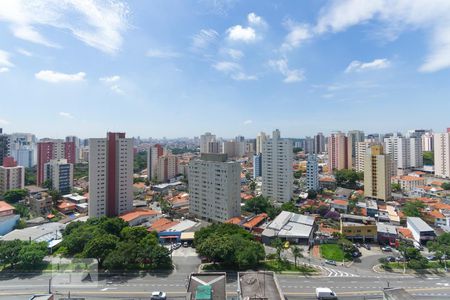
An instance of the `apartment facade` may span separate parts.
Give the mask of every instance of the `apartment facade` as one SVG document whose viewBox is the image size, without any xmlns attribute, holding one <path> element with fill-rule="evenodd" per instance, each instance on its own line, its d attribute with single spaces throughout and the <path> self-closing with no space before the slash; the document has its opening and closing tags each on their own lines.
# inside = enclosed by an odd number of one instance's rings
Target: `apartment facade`
<svg viewBox="0 0 450 300">
<path fill-rule="evenodd" d="M 309 154 L 308 157 L 306 171 L 306 186 L 308 190 L 312 190 L 316 191 L 319 190 L 319 180 L 318 176 L 319 170 L 318 163 L 316 155 Z"/>
<path fill-rule="evenodd" d="M 198 217 L 210 221 L 222 223 L 231 218 L 240 216 L 240 178 L 241 168 L 240 163 L 232 161 L 227 161 L 227 154 L 202 154 L 200 159 L 190 161 L 188 169 L 190 203 L 189 212 Z"/>
<path fill-rule="evenodd" d="M 444 133 L 434 133 L 434 155 L 435 175 L 444 178 L 450 178 L 450 132 Z"/>
<path fill-rule="evenodd" d="M 373 199 L 381 200 L 385 201 L 390 200 L 391 196 L 391 174 L 390 167 L 391 165 L 390 156 L 384 153 L 382 145 L 373 145 L 369 150 L 366 156 L 365 162 L 364 181 L 364 196 Z"/>
<path fill-rule="evenodd" d="M 68 163 L 72 164 L 76 164 L 76 147 L 74 142 L 64 142 L 63 140 L 51 139 L 44 139 L 37 143 L 37 185 L 41 185 L 44 181 L 44 165 L 52 160 L 66 159 Z"/>
<path fill-rule="evenodd" d="M 52 188 L 58 191 L 62 194 L 67 194 L 71 193 L 73 186 L 73 164 L 68 163 L 66 159 L 56 159 L 52 160 L 44 165 L 44 183 L 47 179 L 51 182 Z"/>
<path fill-rule="evenodd" d="M 175 177 L 178 173 L 178 160 L 176 156 L 175 155 L 167 154 L 169 155 L 165 155 L 158 158 L 157 173 L 156 177 L 158 182 L 166 182 Z"/>
<path fill-rule="evenodd" d="M 323 133 L 319 132 L 318 134 L 314 136 L 314 153 L 316 154 L 320 154 L 325 152 L 325 135 L 324 137 Z"/>
<path fill-rule="evenodd" d="M 22 166 L 17 166 L 17 164 L 12 157 L 5 157 L 3 160 L 3 164 L 0 168 L 0 195 L 1 195 L 10 190 L 17 189 L 23 189 L 25 181 L 25 168 Z"/>
<path fill-rule="evenodd" d="M 262 178 L 262 192 L 263 196 L 268 197 L 275 201 L 284 202 L 288 202 L 291 200 L 293 193 L 293 144 L 291 140 L 281 138 L 279 129 L 278 129 L 273 132 L 272 138 L 263 143 Z"/>
<path fill-rule="evenodd" d="M 0 128 L 0 166 L 3 162 L 3 159 L 8 156 L 9 156 L 10 147 L 10 143 L 9 136 L 5 134 L 3 134 L 3 130 L 4 129 Z"/>
<path fill-rule="evenodd" d="M 355 164 L 355 170 L 358 172 L 364 172 L 365 166 L 365 158 L 368 151 L 373 143 L 371 142 L 367 142 L 363 141 L 365 142 L 360 142 L 356 143 Z"/>
<path fill-rule="evenodd" d="M 262 154 L 260 153 L 253 156 L 253 178 L 261 177 L 262 175 Z"/>
<path fill-rule="evenodd" d="M 385 152 L 391 155 L 393 166 L 392 175 L 403 175 L 409 172 L 413 168 L 419 168 L 423 167 L 423 159 L 422 142 L 421 138 L 413 136 L 414 137 L 402 137 L 396 134 L 390 137 L 384 139 L 385 148 Z"/>
<path fill-rule="evenodd" d="M 208 146 L 210 142 L 215 142 L 216 140 L 216 136 L 213 134 L 209 132 L 206 132 L 206 133 L 200 136 L 200 153 L 208 153 Z"/>
<path fill-rule="evenodd" d="M 125 133 L 108 132 L 106 138 L 93 138 L 89 139 L 90 158 L 89 156 L 89 217 L 111 216 L 117 216 L 133 209 L 133 188 L 133 138 L 125 138 Z"/>
<path fill-rule="evenodd" d="M 328 167 L 330 173 L 336 170 L 349 169 L 352 165 L 350 156 L 351 152 L 349 149 L 349 141 L 347 137 L 344 133 L 340 132 L 335 132 L 337 133 L 332 133 L 328 139 Z"/>
<path fill-rule="evenodd" d="M 352 130 L 347 133 L 348 140 L 349 146 L 348 145 L 349 154 L 349 158 L 351 158 L 351 167 L 356 170 L 356 163 L 357 165 L 356 158 L 357 144 L 365 141 L 365 134 L 363 131 L 357 130 Z"/>
<path fill-rule="evenodd" d="M 165 149 L 159 144 L 155 144 L 148 149 L 147 156 L 147 175 L 149 180 L 156 180 L 157 176 L 158 159 L 166 153 Z"/>
</svg>

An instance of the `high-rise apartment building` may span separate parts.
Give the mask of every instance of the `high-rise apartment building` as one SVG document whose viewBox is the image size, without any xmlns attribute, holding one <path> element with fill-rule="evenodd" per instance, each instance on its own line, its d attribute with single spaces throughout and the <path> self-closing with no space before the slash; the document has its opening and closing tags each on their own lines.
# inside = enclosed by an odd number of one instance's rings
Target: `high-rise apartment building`
<svg viewBox="0 0 450 300">
<path fill-rule="evenodd" d="M 80 149 L 81 143 L 80 139 L 78 137 L 74 136 L 68 136 L 65 138 L 65 142 L 72 142 L 74 143 L 75 151 L 75 163 L 77 163 L 80 161 L 81 155 Z"/>
<path fill-rule="evenodd" d="M 51 139 L 43 139 L 37 143 L 37 184 L 40 185 L 44 182 L 44 165 L 52 160 L 65 159 L 67 160 L 67 163 L 74 164 L 76 163 L 76 158 L 75 160 L 76 152 L 75 142 L 64 142 L 63 140 Z"/>
<path fill-rule="evenodd" d="M 178 160 L 176 156 L 174 155 L 169 154 L 159 157 L 158 160 L 156 178 L 158 182 L 166 182 L 175 177 L 178 173 Z"/>
<path fill-rule="evenodd" d="M 302 147 L 305 154 L 315 153 L 315 144 L 314 140 L 315 139 L 308 136 L 303 140 L 303 144 Z"/>
<path fill-rule="evenodd" d="M 347 136 L 349 145 L 349 149 L 350 155 L 349 153 L 349 158 L 351 158 L 351 167 L 356 170 L 356 151 L 357 143 L 366 141 L 365 140 L 365 135 L 363 131 L 357 130 L 353 130 L 348 132 Z"/>
<path fill-rule="evenodd" d="M 425 151 L 432 152 L 434 148 L 433 149 L 434 143 L 434 139 L 433 134 L 432 132 L 428 132 L 421 136 L 422 142 L 422 150 Z"/>
<path fill-rule="evenodd" d="M 15 160 L 11 157 L 4 157 L 2 161 L 2 166 L 0 166 L 0 195 L 1 195 L 10 190 L 17 189 L 23 189 L 25 180 L 25 170 L 23 166 L 18 166 Z"/>
<path fill-rule="evenodd" d="M 310 154 L 308 157 L 306 171 L 306 186 L 308 190 L 312 190 L 316 191 L 319 190 L 319 180 L 318 176 L 319 170 L 318 163 L 316 155 Z"/>
<path fill-rule="evenodd" d="M 365 162 L 365 158 L 368 150 L 372 144 L 375 144 L 372 142 L 358 142 L 356 145 L 355 165 L 355 170 L 358 172 L 364 172 L 365 166 L 364 168 Z"/>
<path fill-rule="evenodd" d="M 263 196 L 268 197 L 275 201 L 283 202 L 287 202 L 291 200 L 293 193 L 293 144 L 291 140 L 287 139 L 281 139 L 280 132 L 278 129 L 274 131 L 271 139 L 267 139 L 263 144 L 262 161 L 262 192 Z"/>
<path fill-rule="evenodd" d="M 314 153 L 316 154 L 320 154 L 325 152 L 325 135 L 324 137 L 323 133 L 319 132 L 318 134 L 314 136 Z"/>
<path fill-rule="evenodd" d="M 209 154 L 203 153 L 200 159 L 190 161 L 188 171 L 190 202 L 190 213 L 205 220 L 222 223 L 233 217 L 240 216 L 240 178 L 241 168 L 240 163 L 232 161 L 227 161 L 227 154 Z"/>
<path fill-rule="evenodd" d="M 403 137 L 397 134 L 393 135 L 384 139 L 385 148 L 385 152 L 391 155 L 393 166 L 393 175 L 403 175 L 409 172 L 413 168 L 419 168 L 423 167 L 423 159 L 422 142 L 420 137 Z"/>
<path fill-rule="evenodd" d="M 24 166 L 25 168 L 29 168 L 35 165 L 36 144 L 37 140 L 34 134 L 28 133 L 11 133 L 10 136 L 10 154 L 17 162 L 18 166 Z"/>
<path fill-rule="evenodd" d="M 365 161 L 364 182 L 364 196 L 373 199 L 386 201 L 391 199 L 391 173 L 390 169 L 391 165 L 392 165 L 390 161 L 391 159 L 390 155 L 384 153 L 383 146 L 379 145 L 372 145 L 368 151 L 366 157 Z"/>
<path fill-rule="evenodd" d="M 10 147 L 10 143 L 9 136 L 5 134 L 3 134 L 3 130 L 4 129 L 0 128 L 0 166 L 3 162 L 3 159 L 8 156 L 9 156 Z"/>
<path fill-rule="evenodd" d="M 262 153 L 263 143 L 270 137 L 263 132 L 261 132 L 257 135 L 256 140 L 256 154 Z"/>
<path fill-rule="evenodd" d="M 446 178 L 450 178 L 450 131 L 444 133 L 434 133 L 434 161 L 435 175 L 441 177 Z"/>
<path fill-rule="evenodd" d="M 200 136 L 200 153 L 208 153 L 208 146 L 210 142 L 215 142 L 217 137 L 209 132 L 206 132 L 206 133 Z"/>
<path fill-rule="evenodd" d="M 222 151 L 221 143 L 218 141 L 210 141 L 212 142 L 208 142 L 207 152 L 205 153 L 215 153 L 217 154 L 222 152 L 221 149 Z"/>
<path fill-rule="evenodd" d="M 125 133 L 118 133 L 108 132 L 106 138 L 89 138 L 89 217 L 111 216 L 116 216 L 132 210 L 133 206 L 133 139 L 125 137 Z"/>
<path fill-rule="evenodd" d="M 149 180 L 156 180 L 157 178 L 157 173 L 158 159 L 166 153 L 165 149 L 159 144 L 155 144 L 148 149 L 147 156 L 147 175 Z"/>
<path fill-rule="evenodd" d="M 44 182 L 48 180 L 50 183 L 53 189 L 59 191 L 62 195 L 71 193 L 73 186 L 73 164 L 68 163 L 66 159 L 53 159 L 49 162 L 44 164 Z"/>
<path fill-rule="evenodd" d="M 253 157 L 253 178 L 261 177 L 262 175 L 262 155 L 260 152 L 259 154 L 255 154 Z"/>
<path fill-rule="evenodd" d="M 335 132 L 337 133 L 332 133 L 328 139 L 328 164 L 329 172 L 336 170 L 348 169 L 352 167 L 351 162 L 351 158 L 349 157 L 351 153 L 349 150 L 349 144 L 347 136 L 341 132 Z"/>
</svg>

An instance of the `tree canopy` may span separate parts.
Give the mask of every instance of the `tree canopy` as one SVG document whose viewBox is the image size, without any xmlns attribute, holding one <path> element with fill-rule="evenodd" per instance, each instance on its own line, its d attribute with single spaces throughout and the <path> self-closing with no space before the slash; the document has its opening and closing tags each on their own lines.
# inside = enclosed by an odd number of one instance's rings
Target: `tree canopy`
<svg viewBox="0 0 450 300">
<path fill-rule="evenodd" d="M 156 233 L 151 233 L 142 227 L 131 227 L 120 218 L 111 218 L 104 217 L 100 218 L 91 218 L 86 223 L 78 222 L 70 223 L 66 228 L 63 234 L 64 238 L 62 244 L 64 254 L 68 256 L 76 256 L 88 258 L 95 258 L 98 262 L 100 267 L 110 270 L 139 270 L 172 269 L 172 263 L 169 250 L 159 244 Z"/>
<path fill-rule="evenodd" d="M 23 199 L 28 195 L 28 191 L 25 189 L 13 189 L 4 193 L 3 198 L 9 203 L 15 203 Z"/>
<path fill-rule="evenodd" d="M 403 211 L 406 216 L 411 217 L 420 217 L 421 215 L 421 210 L 426 207 L 425 206 L 423 203 L 417 200 L 415 201 L 410 201 L 406 202 L 403 208 Z"/>
<path fill-rule="evenodd" d="M 47 244 L 44 242 L 28 242 L 17 240 L 13 240 L 9 241 L 0 241 L 0 261 L 4 264 L 9 266 L 14 269 L 26 269 L 32 267 L 34 267 L 42 262 L 44 258 L 47 253 Z"/>
<path fill-rule="evenodd" d="M 445 190 L 450 190 L 450 183 L 448 182 L 444 182 L 441 187 Z"/>
<path fill-rule="evenodd" d="M 363 172 L 357 172 L 353 170 L 349 169 L 344 169 L 340 170 L 335 170 L 335 172 L 334 172 L 337 185 L 341 187 L 351 188 L 353 189 L 357 187 L 356 182 L 364 179 L 364 175 Z"/>
<path fill-rule="evenodd" d="M 240 269 L 248 267 L 254 267 L 258 265 L 260 260 L 264 259 L 265 255 L 264 247 L 258 242 L 254 241 L 253 237 L 250 233 L 236 225 L 232 224 L 213 224 L 200 230 L 195 233 L 194 243 L 199 254 L 207 258 L 214 263 L 220 263 L 227 267 Z"/>
<path fill-rule="evenodd" d="M 257 196 L 245 202 L 245 206 L 244 204 L 243 209 L 245 211 L 255 213 L 253 214 L 267 213 L 270 218 L 272 219 L 276 217 L 281 211 L 281 208 L 275 206 L 269 199 L 269 198 L 262 196 Z"/>
</svg>

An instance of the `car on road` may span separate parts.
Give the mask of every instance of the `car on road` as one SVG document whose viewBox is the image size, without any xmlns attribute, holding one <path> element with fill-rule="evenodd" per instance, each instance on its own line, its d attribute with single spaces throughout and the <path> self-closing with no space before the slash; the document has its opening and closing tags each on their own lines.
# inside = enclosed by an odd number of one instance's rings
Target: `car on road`
<svg viewBox="0 0 450 300">
<path fill-rule="evenodd" d="M 177 244 L 173 244 L 171 248 L 173 249 L 171 250 L 175 250 L 180 248 L 181 247 L 181 243 L 175 243 Z"/>
<path fill-rule="evenodd" d="M 322 288 L 318 287 L 320 288 L 316 288 L 316 295 L 317 299 L 321 300 L 330 299 L 338 299 L 336 293 L 331 290 L 332 289 L 326 288 Z"/>
<path fill-rule="evenodd" d="M 367 250 L 371 250 L 371 246 L 368 244 L 363 244 L 363 247 L 367 249 Z"/>
<path fill-rule="evenodd" d="M 391 262 L 395 262 L 396 260 L 396 258 L 392 256 L 388 256 L 387 258 L 386 256 L 386 261 Z"/>
<path fill-rule="evenodd" d="M 399 256 L 394 259 L 398 262 L 406 262 L 406 260 L 403 256 Z"/>
<path fill-rule="evenodd" d="M 383 251 L 388 252 L 392 252 L 392 248 L 389 246 L 385 246 L 380 249 Z"/>
<path fill-rule="evenodd" d="M 336 266 L 337 265 L 336 261 L 332 260 L 326 260 L 325 263 L 331 265 Z"/>
<path fill-rule="evenodd" d="M 151 298 L 149 299 L 154 300 L 165 300 L 167 299 L 166 294 L 165 292 L 159 291 L 154 291 L 153 293 L 152 291 Z"/>
</svg>

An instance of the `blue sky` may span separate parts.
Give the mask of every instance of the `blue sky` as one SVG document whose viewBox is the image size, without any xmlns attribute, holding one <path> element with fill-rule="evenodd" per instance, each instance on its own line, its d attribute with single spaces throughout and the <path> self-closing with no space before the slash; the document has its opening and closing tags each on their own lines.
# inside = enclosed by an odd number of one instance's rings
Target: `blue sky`
<svg viewBox="0 0 450 300">
<path fill-rule="evenodd" d="M 336 130 L 361 129 L 370 132 L 404 131 L 414 128 L 432 128 L 439 132 L 450 126 L 450 0 L 372 0 L 313 1 L 211 0 L 96 1 L 92 0 L 1 1 L 0 7 L 0 125 L 6 132 L 33 132 L 39 136 L 62 137 L 66 135 L 85 137 L 104 136 L 106 131 L 125 131 L 131 136 L 152 137 L 170 137 L 195 136 L 209 130 L 222 137 L 241 135 L 251 137 L 260 131 L 270 132 L 278 127 L 284 136 L 297 137 Z"/>
</svg>

